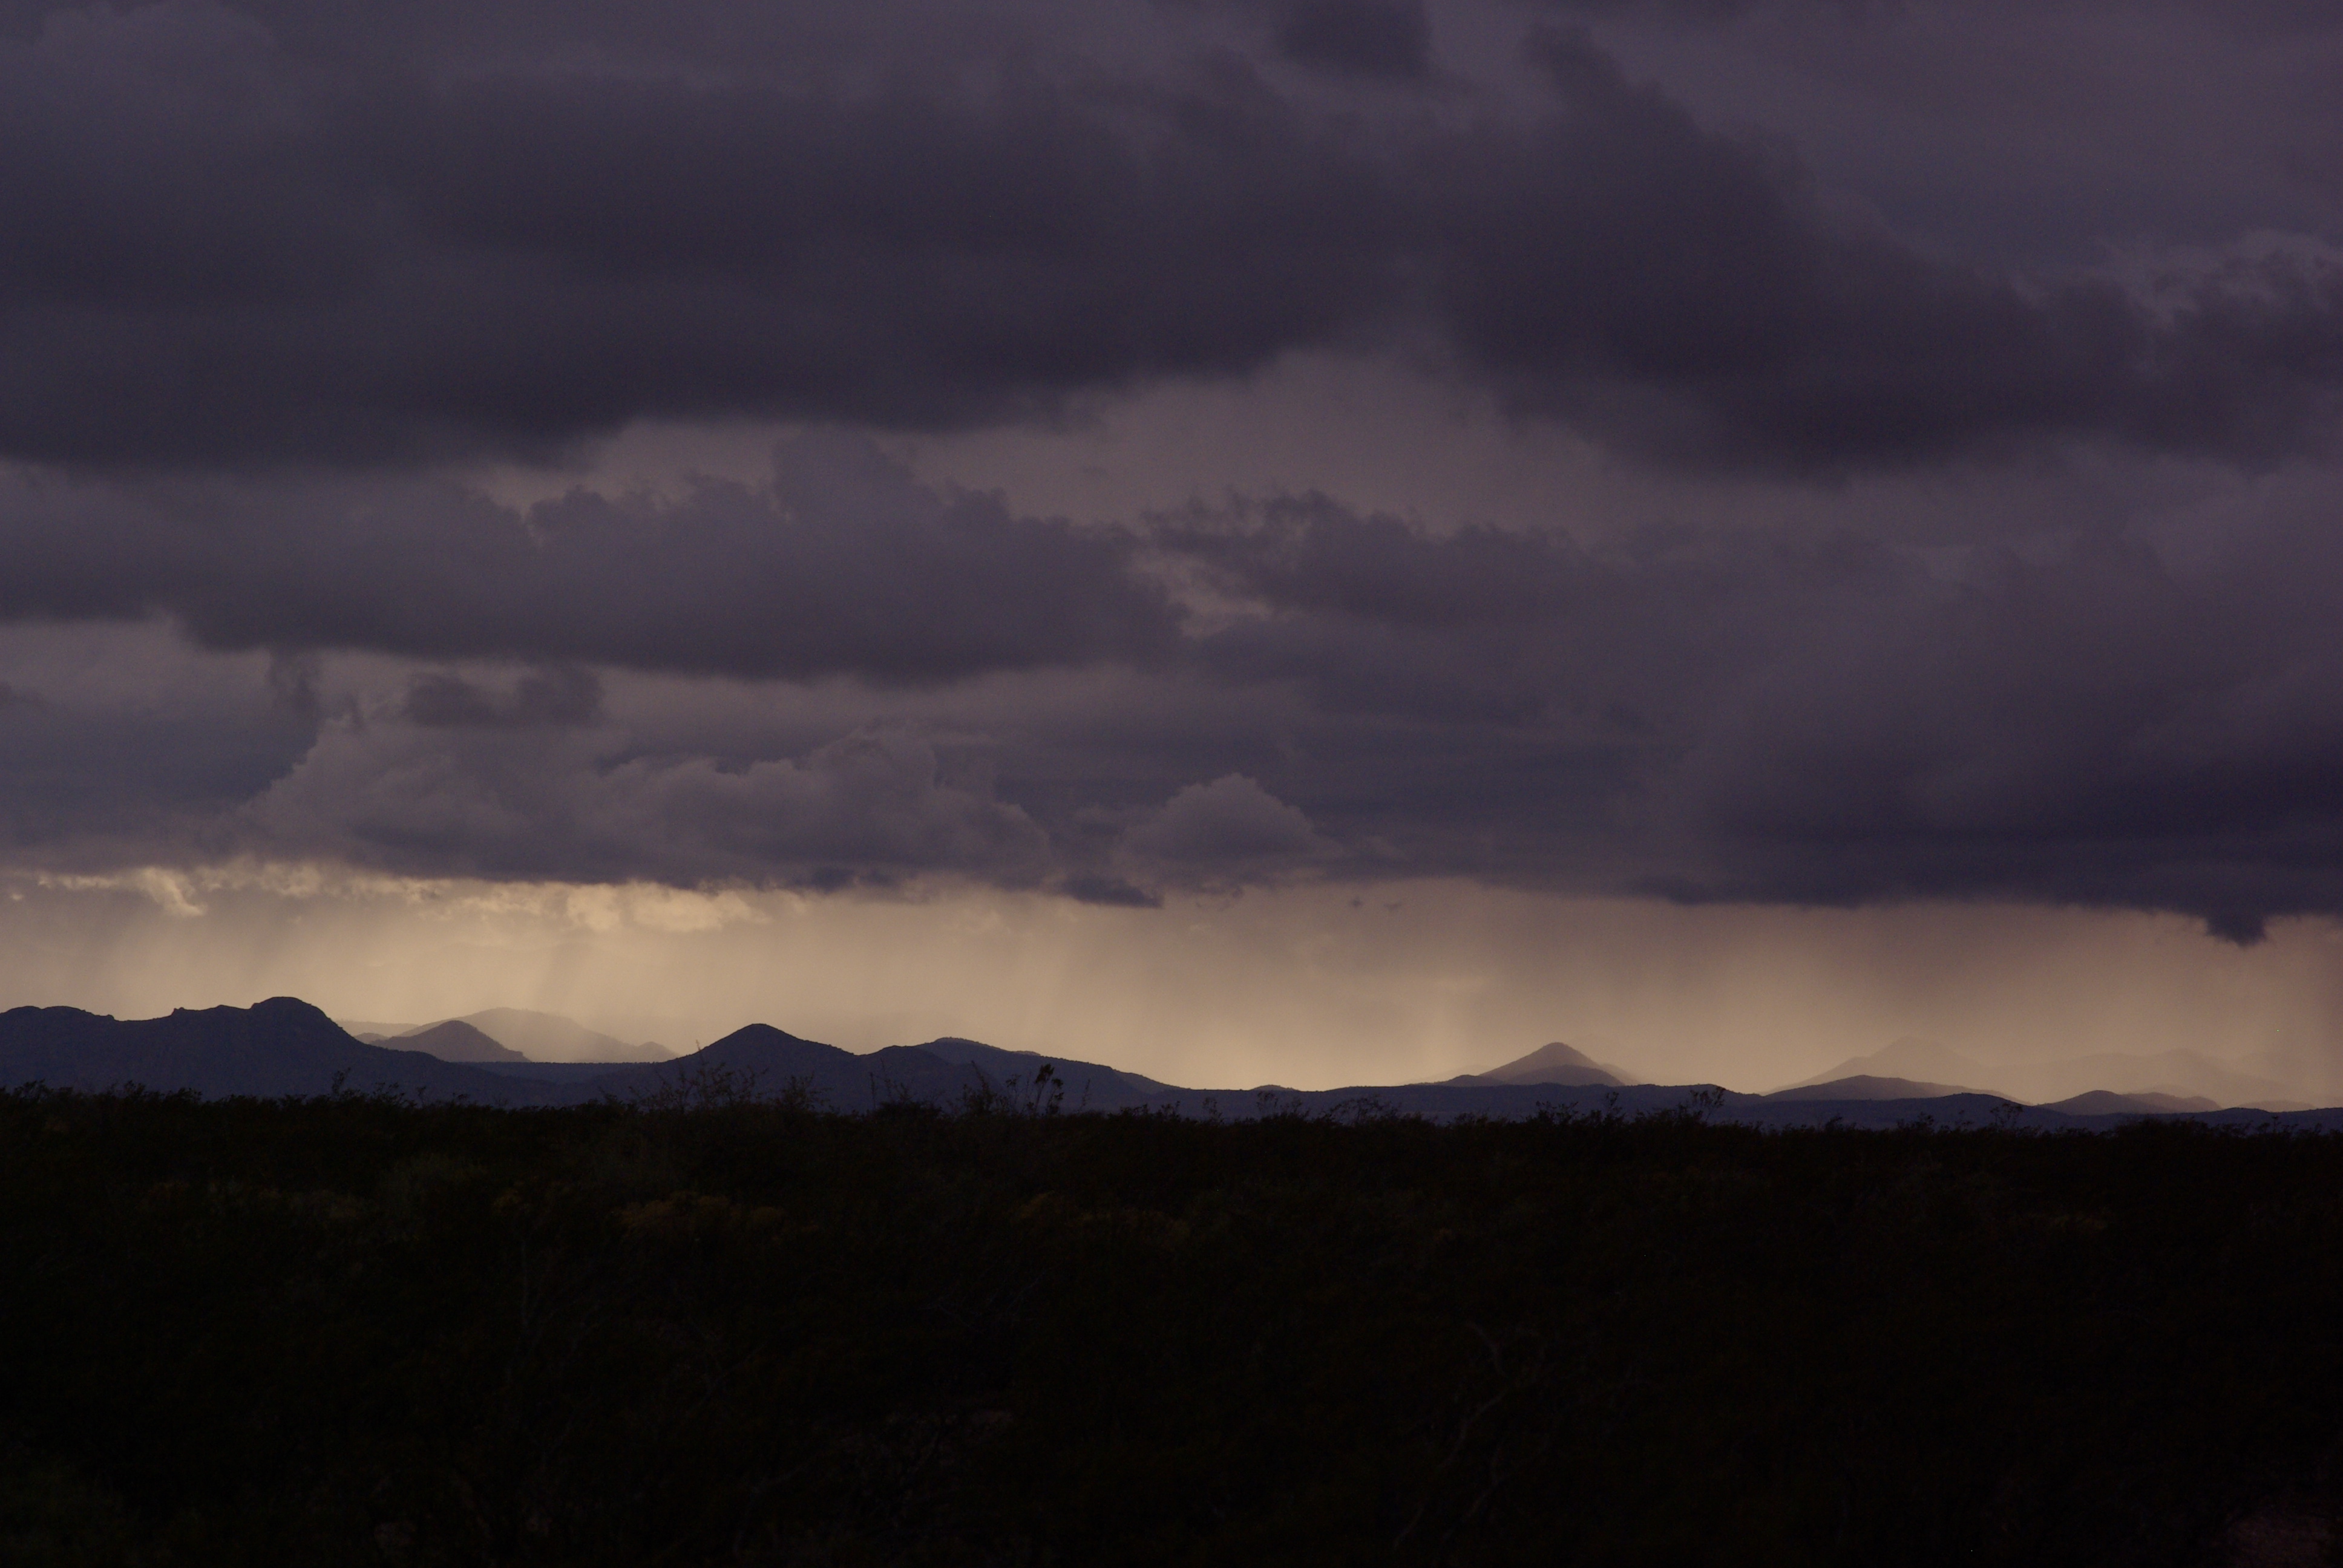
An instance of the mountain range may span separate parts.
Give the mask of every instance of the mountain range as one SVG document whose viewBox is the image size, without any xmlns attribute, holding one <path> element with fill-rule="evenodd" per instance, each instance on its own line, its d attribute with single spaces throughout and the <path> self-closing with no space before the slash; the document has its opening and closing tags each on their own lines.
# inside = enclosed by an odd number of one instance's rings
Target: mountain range
<svg viewBox="0 0 2343 1568">
<path fill-rule="evenodd" d="M 476 1036 L 514 1059 L 546 1064 L 560 1062 L 610 1063 L 666 1060 L 677 1054 L 655 1041 L 632 1044 L 557 1014 L 521 1009 L 494 1008 L 427 1025 L 399 1025 L 352 1020 L 340 1020 L 343 1028 L 361 1041 L 428 1050 L 450 1060 L 495 1060 L 508 1058 L 481 1054 Z M 442 1041 L 448 1049 L 427 1041 L 431 1038 Z"/>
<path fill-rule="evenodd" d="M 2309 1108 L 2295 1089 L 2184 1049 L 2148 1055 L 2102 1053 L 2043 1062 L 1985 1065 L 1933 1040 L 1906 1037 L 1878 1051 L 1851 1059 L 1775 1093 L 1810 1098 L 1825 1091 L 1833 1098 L 1920 1098 L 1956 1092 L 1986 1093 L 2036 1104 L 2057 1104 L 2089 1094 L 2112 1094 L 2146 1102 L 2162 1099 L 2186 1103 L 2193 1111 L 2198 1100 L 2220 1106 L 2286 1111 Z M 1865 1085 L 1896 1085 L 1895 1092 L 1882 1096 Z"/>
<path fill-rule="evenodd" d="M 1301 1091 L 1272 1086 L 1216 1091 L 1181 1088 L 1107 1066 L 1011 1050 L 953 1036 L 860 1054 L 753 1023 L 680 1059 L 622 1062 L 535 1061 L 477 1025 L 459 1019 L 378 1042 L 357 1039 L 308 1002 L 280 997 L 244 1009 L 179 1010 L 164 1018 L 126 1020 L 64 1007 L 20 1008 L 0 1014 L 0 1084 L 93 1091 L 133 1086 L 214 1096 L 307 1096 L 353 1091 L 528 1108 L 603 1101 L 682 1104 L 711 1097 L 793 1095 L 833 1111 L 861 1111 L 904 1101 L 949 1107 L 979 1102 L 1027 1111 L 1152 1111 L 1206 1116 L 1413 1114 L 1433 1117 L 1680 1113 L 1760 1126 L 1898 1126 L 1925 1117 L 1941 1125 L 2104 1126 L 2138 1116 L 2183 1114 L 2219 1122 L 2343 1129 L 2343 1110 L 2219 1108 L 2211 1097 L 2153 1091 L 2090 1090 L 2052 1104 L 2026 1105 L 1951 1082 L 1856 1072 L 1759 1096 L 1704 1085 L 1644 1085 L 1558 1041 L 1491 1071 L 1438 1082 Z M 1875 1057 L 1946 1066 L 1946 1056 L 1889 1048 Z M 422 1044 L 464 1054 L 447 1060 Z"/>
<path fill-rule="evenodd" d="M 397 1037 L 396 1049 L 422 1051 L 447 1061 L 522 1063 L 532 1060 L 526 1053 L 508 1048 L 471 1023 L 459 1020 L 449 1020 Z M 364 1043 L 386 1043 L 378 1038 L 359 1037 Z"/>
<path fill-rule="evenodd" d="M 498 1100 L 508 1081 L 469 1063 L 448 1061 L 422 1050 L 398 1049 L 357 1040 L 315 1007 L 294 999 L 279 997 L 243 1009 L 176 1010 L 164 1018 L 124 1020 L 65 1007 L 17 1008 L 0 1014 L 0 1084 L 96 1090 L 131 1085 L 158 1091 L 192 1091 L 208 1096 L 312 1096 L 345 1090 L 388 1090 L 441 1099 Z"/>
</svg>

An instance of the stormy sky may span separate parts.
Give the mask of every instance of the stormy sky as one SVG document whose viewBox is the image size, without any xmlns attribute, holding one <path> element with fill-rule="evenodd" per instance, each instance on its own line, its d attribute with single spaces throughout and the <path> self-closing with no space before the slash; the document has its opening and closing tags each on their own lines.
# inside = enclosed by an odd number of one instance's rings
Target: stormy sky
<svg viewBox="0 0 2343 1568">
<path fill-rule="evenodd" d="M 0 806 L 6 1000 L 141 1009 L 297 990 L 348 1014 L 566 1004 L 709 1031 L 746 1017 L 874 1045 L 897 1023 L 1181 1072 L 1181 1045 L 1231 1078 L 1326 1082 L 1491 1062 L 1576 1032 L 1739 1086 L 1920 1031 L 2044 1052 L 2185 1044 L 2335 1070 L 2328 975 L 2343 869 L 2343 5 L 2319 0 L 983 0 L 45 4 L 0 0 Z M 497 969 L 512 944 L 600 959 Z M 1016 963 L 966 956 L 983 930 L 1015 932 Z"/>
</svg>

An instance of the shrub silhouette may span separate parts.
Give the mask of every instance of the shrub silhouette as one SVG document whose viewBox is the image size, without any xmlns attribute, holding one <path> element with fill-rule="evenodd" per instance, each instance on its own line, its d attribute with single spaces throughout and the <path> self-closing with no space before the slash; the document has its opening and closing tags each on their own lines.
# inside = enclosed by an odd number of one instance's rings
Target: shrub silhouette
<svg viewBox="0 0 2343 1568">
<path fill-rule="evenodd" d="M 1757 1132 L 1682 1114 L 1433 1125 L 1372 1105 L 1242 1121 L 1065 1112 L 1041 1072 L 952 1114 L 910 1103 L 848 1118 L 715 1078 L 643 1102 L 524 1112 L 352 1094 L 293 1102 L 16 1092 L 0 1104 L 0 1556 L 15 1561 L 216 1563 L 2195 1563 L 2271 1498 L 2331 1519 L 2343 1347 L 2343 1141 L 2145 1125 L 2107 1137 L 1936 1131 Z"/>
</svg>

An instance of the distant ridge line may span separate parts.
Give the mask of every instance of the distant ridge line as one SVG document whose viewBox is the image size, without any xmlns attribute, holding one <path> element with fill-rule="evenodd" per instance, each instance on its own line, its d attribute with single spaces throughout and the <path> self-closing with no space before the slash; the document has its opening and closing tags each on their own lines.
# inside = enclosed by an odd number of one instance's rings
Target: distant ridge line
<svg viewBox="0 0 2343 1568">
<path fill-rule="evenodd" d="M 2275 1110 L 2308 1109 L 2308 1102 L 2288 1086 L 2182 1049 L 2133 1058 L 2108 1053 L 2025 1064 L 1983 1065 L 1935 1041 L 1907 1036 L 1877 1051 L 1851 1059 L 1775 1093 L 1783 1095 L 1865 1079 L 1902 1080 L 1943 1090 L 1997 1094 L 2026 1103 L 2059 1104 L 2087 1094 L 2111 1094 L 2148 1103 L 2159 1098 L 2178 1103 L 2202 1099 L 2230 1107 Z"/>
<path fill-rule="evenodd" d="M 791 1094 L 816 1107 L 853 1113 L 902 1101 L 950 1109 L 977 1105 L 1020 1112 L 1141 1111 L 1242 1120 L 1259 1116 L 1498 1118 L 1675 1115 L 1761 1128 L 1926 1126 L 2026 1129 L 2107 1128 L 2152 1116 L 2219 1125 L 2343 1131 L 2343 1107 L 2298 1111 L 2211 1110 L 2163 1096 L 2093 1091 L 2066 1105 L 2025 1105 L 1988 1093 L 1902 1095 L 1893 1082 L 1875 1079 L 1865 1096 L 1748 1095 L 1709 1085 L 1505 1082 L 1485 1074 L 1446 1082 L 1296 1091 L 1270 1086 L 1215 1091 L 1175 1087 L 1098 1064 L 992 1047 L 956 1037 L 858 1054 L 756 1023 L 683 1058 L 636 1064 L 460 1062 L 357 1040 L 315 1007 L 296 998 L 274 998 L 246 1009 L 179 1010 L 163 1018 L 126 1020 L 70 1008 L 21 1007 L 0 1014 L 0 1086 L 100 1091 L 130 1085 L 218 1096 L 276 1097 L 390 1091 L 423 1100 L 542 1108 L 607 1101 L 688 1105 L 705 1093 Z"/>
</svg>

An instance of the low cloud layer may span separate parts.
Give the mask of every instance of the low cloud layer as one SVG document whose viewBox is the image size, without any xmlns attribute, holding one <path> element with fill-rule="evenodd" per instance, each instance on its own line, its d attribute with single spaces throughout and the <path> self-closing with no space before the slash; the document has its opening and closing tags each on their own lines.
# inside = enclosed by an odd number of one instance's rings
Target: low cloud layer
<svg viewBox="0 0 2343 1568">
<path fill-rule="evenodd" d="M 26 620 L 170 617 L 206 648 L 356 648 L 427 658 L 508 658 L 752 678 L 807 678 L 848 673 L 880 681 L 918 681 L 1144 654 L 1167 643 L 1175 623 L 1161 593 L 1129 571 L 1131 540 L 1116 533 L 1013 515 L 986 496 L 939 497 L 857 440 L 811 437 L 791 444 L 763 488 L 700 480 L 678 498 L 608 497 L 582 489 L 519 512 L 448 480 L 177 480 L 113 486 L 0 475 L 0 617 Z"/>
<path fill-rule="evenodd" d="M 2343 564 L 2329 522 L 2337 487 L 2308 476 L 2263 494 L 2252 516 L 1916 548 L 1833 529 L 1687 528 L 1590 545 L 1561 530 L 1436 529 L 1309 495 L 1186 510 L 1097 536 L 970 502 L 987 528 L 1041 540 L 1099 574 L 1078 624 L 1026 660 L 870 658 L 858 669 L 851 628 L 926 648 L 961 615 L 985 622 L 1001 588 L 935 570 L 920 613 L 845 621 L 830 685 L 694 683 L 696 665 L 641 636 L 630 578 L 563 594 L 526 577 L 476 584 L 453 601 L 383 588 L 356 565 L 306 585 L 319 601 L 372 594 L 441 639 L 339 638 L 342 654 L 246 656 L 242 708 L 156 715 L 11 677 L 7 791 L 24 851 L 117 861 L 214 851 L 338 859 L 403 874 L 822 887 L 960 878 L 1112 903 L 1277 880 L 1449 875 L 1557 890 L 1830 905 L 1954 897 L 2181 910 L 2244 940 L 2273 915 L 2343 912 L 2343 627 L 2328 602 Z M 752 641 L 765 621 L 714 595 L 698 620 L 676 612 L 684 647 Z M 914 516 L 962 513 L 863 447 L 854 462 Z M 248 584 L 187 578 L 185 592 L 260 605 Z M 129 829 L 144 817 L 188 824 L 163 840 Z M 775 643 L 815 647 L 806 628 L 781 623 Z M 297 645 L 306 608 L 266 640 Z M 478 661 L 483 623 L 508 661 Z M 881 526 L 867 540 L 877 557 L 900 548 Z"/>
<path fill-rule="evenodd" d="M 318 857 L 395 873 L 521 880 L 746 882 L 829 890 L 950 876 L 1015 887 L 1036 884 L 1050 866 L 1047 838 L 1020 809 L 943 783 L 932 748 L 919 737 L 884 730 L 841 737 L 799 759 L 765 759 L 729 766 L 710 757 L 599 756 L 590 736 L 559 739 L 478 732 L 454 739 L 414 729 L 348 726 L 331 729 L 301 763 L 249 805 L 246 842 L 265 852 Z"/>
<path fill-rule="evenodd" d="M 1898 898 L 2002 898 L 2185 910 L 2244 940 L 2270 914 L 2338 910 L 2343 804 L 2331 785 L 2343 755 L 2343 647 L 2326 588 L 2343 568 L 2322 502 L 2304 498 L 2296 509 L 2187 554 L 2106 532 L 1952 552 L 1907 551 L 1849 537 L 1686 536 L 1651 552 L 1587 553 L 1565 538 L 1465 530 L 1444 538 L 1310 501 L 1272 508 L 1252 526 L 1182 539 L 1262 608 L 1201 641 L 1200 654 L 1231 678 L 1294 681 L 1322 723 L 1400 737 L 1383 797 L 1349 814 L 1327 809 L 1343 789 L 1332 769 L 1288 795 L 1355 846 L 1377 837 L 1484 878 L 1599 878 L 1684 898 L 1847 904 Z"/>
</svg>

